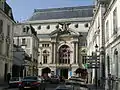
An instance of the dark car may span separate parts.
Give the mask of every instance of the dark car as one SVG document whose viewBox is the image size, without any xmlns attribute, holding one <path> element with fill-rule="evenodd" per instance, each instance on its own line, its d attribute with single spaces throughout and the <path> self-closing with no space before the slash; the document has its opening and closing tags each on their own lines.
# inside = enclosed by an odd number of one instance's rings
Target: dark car
<svg viewBox="0 0 120 90">
<path fill-rule="evenodd" d="M 28 77 L 24 77 L 22 80 L 22 82 L 20 86 L 19 85 L 19 90 L 31 89 L 34 90 L 45 90 L 45 84 L 43 80 L 39 77 L 35 76 L 26 76 Z"/>
<path fill-rule="evenodd" d="M 12 77 L 9 82 L 9 88 L 18 88 L 21 83 L 22 79 L 21 77 Z"/>
<path fill-rule="evenodd" d="M 58 84 L 60 81 L 59 77 L 57 76 L 52 76 L 50 82 L 53 83 Z"/>
<path fill-rule="evenodd" d="M 62 76 L 59 77 L 60 81 L 61 82 L 65 82 L 65 78 Z"/>
</svg>

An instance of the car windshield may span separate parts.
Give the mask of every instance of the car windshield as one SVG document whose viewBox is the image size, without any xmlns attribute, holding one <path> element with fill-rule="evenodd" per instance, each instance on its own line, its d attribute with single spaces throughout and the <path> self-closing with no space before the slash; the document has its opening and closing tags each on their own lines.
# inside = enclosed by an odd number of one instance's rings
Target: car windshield
<svg viewBox="0 0 120 90">
<path fill-rule="evenodd" d="M 24 77 L 24 79 L 28 79 L 37 80 L 37 77 Z"/>
</svg>

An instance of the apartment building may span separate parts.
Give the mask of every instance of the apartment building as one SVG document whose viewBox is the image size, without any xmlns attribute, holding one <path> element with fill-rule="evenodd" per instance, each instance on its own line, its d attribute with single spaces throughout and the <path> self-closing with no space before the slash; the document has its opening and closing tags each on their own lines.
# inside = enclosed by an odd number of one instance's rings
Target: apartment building
<svg viewBox="0 0 120 90">
<path fill-rule="evenodd" d="M 38 64 L 38 53 L 39 39 L 37 37 L 37 33 L 33 27 L 31 26 L 33 25 L 21 23 L 17 23 L 14 27 L 14 44 L 18 45 L 19 46 L 23 49 L 24 49 L 25 53 L 29 56 L 27 57 L 31 57 L 28 59 L 27 58 L 23 60 L 26 61 L 27 65 L 28 66 L 25 65 L 26 68 L 27 66 L 27 72 L 28 70 L 27 75 L 38 75 L 38 68 L 37 70 Z"/>
<path fill-rule="evenodd" d="M 13 25 L 15 24 L 14 19 L 12 14 L 12 10 L 10 6 L 6 3 L 6 0 L 0 0 L 0 83 L 2 83 L 7 80 L 7 74 L 12 72 L 12 60 L 13 52 L 12 54 L 13 44 Z"/>
</svg>

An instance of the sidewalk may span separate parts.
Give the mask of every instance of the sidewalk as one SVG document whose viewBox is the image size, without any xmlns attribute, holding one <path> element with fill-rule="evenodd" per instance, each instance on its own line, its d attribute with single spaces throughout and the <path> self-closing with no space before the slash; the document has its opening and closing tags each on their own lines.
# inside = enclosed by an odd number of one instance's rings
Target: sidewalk
<svg viewBox="0 0 120 90">
<path fill-rule="evenodd" d="M 0 82 L 0 90 L 5 90 L 3 89 L 8 88 L 8 84 L 4 82 L 4 83 L 1 84 Z"/>
</svg>

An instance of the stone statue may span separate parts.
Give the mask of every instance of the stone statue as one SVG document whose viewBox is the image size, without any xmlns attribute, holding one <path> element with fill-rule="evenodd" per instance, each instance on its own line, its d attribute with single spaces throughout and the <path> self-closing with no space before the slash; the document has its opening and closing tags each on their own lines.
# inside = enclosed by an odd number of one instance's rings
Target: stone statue
<svg viewBox="0 0 120 90">
<path fill-rule="evenodd" d="M 60 23 L 58 24 L 62 25 L 62 30 L 64 31 L 69 29 L 69 25 L 72 23 Z"/>
</svg>

